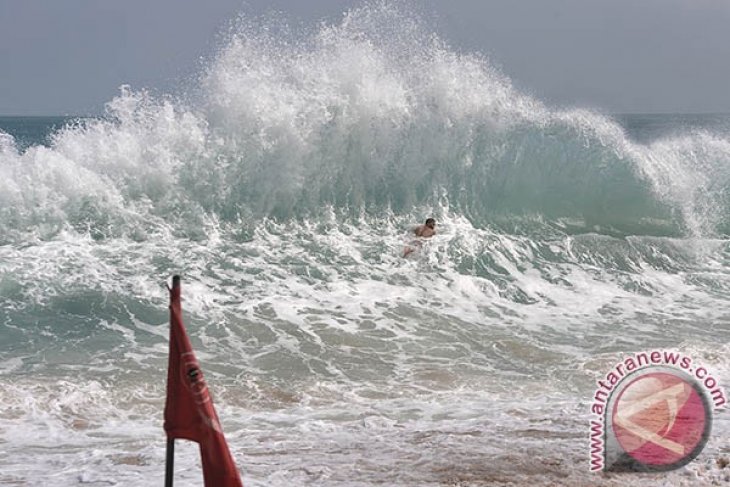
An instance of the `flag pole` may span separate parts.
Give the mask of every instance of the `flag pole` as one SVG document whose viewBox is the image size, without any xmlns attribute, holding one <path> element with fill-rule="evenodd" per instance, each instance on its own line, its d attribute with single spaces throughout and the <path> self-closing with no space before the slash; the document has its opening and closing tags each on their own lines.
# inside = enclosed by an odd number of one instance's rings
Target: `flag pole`
<svg viewBox="0 0 730 487">
<path fill-rule="evenodd" d="M 173 487 L 173 480 L 174 458 L 174 454 L 175 438 L 167 438 L 166 459 L 165 484 L 165 487 Z"/>
<path fill-rule="evenodd" d="M 166 487 L 173 487 L 174 461 L 174 453 L 175 439 L 169 437 L 167 438 L 166 453 L 165 486 Z M 180 276 L 175 274 L 172 278 L 172 288 L 170 290 L 172 297 L 172 291 L 177 289 L 180 285 Z"/>
</svg>

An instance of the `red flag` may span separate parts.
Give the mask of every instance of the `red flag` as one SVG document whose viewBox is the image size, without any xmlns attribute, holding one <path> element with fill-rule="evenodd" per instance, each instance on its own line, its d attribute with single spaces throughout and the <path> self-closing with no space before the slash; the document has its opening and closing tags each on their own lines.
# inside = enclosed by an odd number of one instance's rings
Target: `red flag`
<svg viewBox="0 0 730 487">
<path fill-rule="evenodd" d="M 229 450 L 203 375 L 193 351 L 182 320 L 179 277 L 175 276 L 170 294 L 170 344 L 167 389 L 167 396 L 164 415 L 164 428 L 169 439 L 180 438 L 199 442 L 205 487 L 242 487 L 240 476 Z"/>
</svg>

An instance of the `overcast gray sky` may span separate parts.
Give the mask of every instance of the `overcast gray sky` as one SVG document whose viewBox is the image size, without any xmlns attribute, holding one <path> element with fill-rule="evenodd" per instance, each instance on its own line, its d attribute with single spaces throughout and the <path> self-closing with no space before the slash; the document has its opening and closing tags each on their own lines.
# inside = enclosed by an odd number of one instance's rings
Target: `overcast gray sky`
<svg viewBox="0 0 730 487">
<path fill-rule="evenodd" d="M 459 50 L 483 52 L 522 89 L 551 104 L 591 106 L 610 112 L 730 112 L 730 0 L 424 0 L 411 2 L 433 23 L 438 34 Z M 283 12 L 292 22 L 312 23 L 322 19 L 337 21 L 345 10 L 362 2 L 345 0 L 0 0 L 0 115 L 98 114 L 123 84 L 170 93 L 201 69 L 201 59 L 214 53 L 218 34 L 239 11 L 254 16 L 275 9 Z"/>
</svg>

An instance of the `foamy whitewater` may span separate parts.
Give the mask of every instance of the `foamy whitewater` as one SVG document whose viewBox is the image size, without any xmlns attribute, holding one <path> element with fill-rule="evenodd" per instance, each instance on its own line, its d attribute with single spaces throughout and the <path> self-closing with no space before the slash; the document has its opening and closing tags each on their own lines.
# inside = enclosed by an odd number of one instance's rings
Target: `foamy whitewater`
<svg viewBox="0 0 730 487">
<path fill-rule="evenodd" d="M 233 454 L 247 486 L 496 485 L 693 485 L 730 480 L 715 460 L 730 454 L 728 414 L 718 413 L 705 451 L 685 469 L 665 474 L 607 476 L 588 473 L 588 421 L 596 382 L 627 354 L 650 349 L 677 349 L 706 366 L 725 388 L 730 386 L 730 242 L 730 131 L 695 130 L 638 143 L 613 119 L 584 109 L 556 110 L 520 92 L 482 56 L 458 52 L 398 5 L 376 4 L 350 11 L 336 24 L 295 32 L 280 21 L 240 20 L 191 91 L 159 98 L 127 87 L 108 106 L 107 117 L 71 123 L 53 134 L 49 144 L 22 148 L 7 132 L 0 135 L 0 485 L 162 485 L 166 441 L 162 427 L 168 344 L 167 278 L 181 273 L 185 320 Z M 198 486 L 203 481 L 196 444 L 177 441 L 176 486 Z M 401 257 L 409 229 L 431 215 L 437 219 L 439 233 L 407 260 Z"/>
</svg>

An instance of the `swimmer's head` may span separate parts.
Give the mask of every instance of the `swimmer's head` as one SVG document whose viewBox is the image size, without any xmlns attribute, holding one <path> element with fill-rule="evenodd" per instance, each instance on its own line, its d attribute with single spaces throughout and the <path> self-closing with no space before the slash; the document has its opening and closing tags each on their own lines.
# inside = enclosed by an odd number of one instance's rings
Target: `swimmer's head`
<svg viewBox="0 0 730 487">
<path fill-rule="evenodd" d="M 435 219 L 431 218 L 428 218 L 425 222 L 425 226 L 426 226 L 431 229 L 434 229 L 436 224 L 436 223 Z"/>
</svg>

